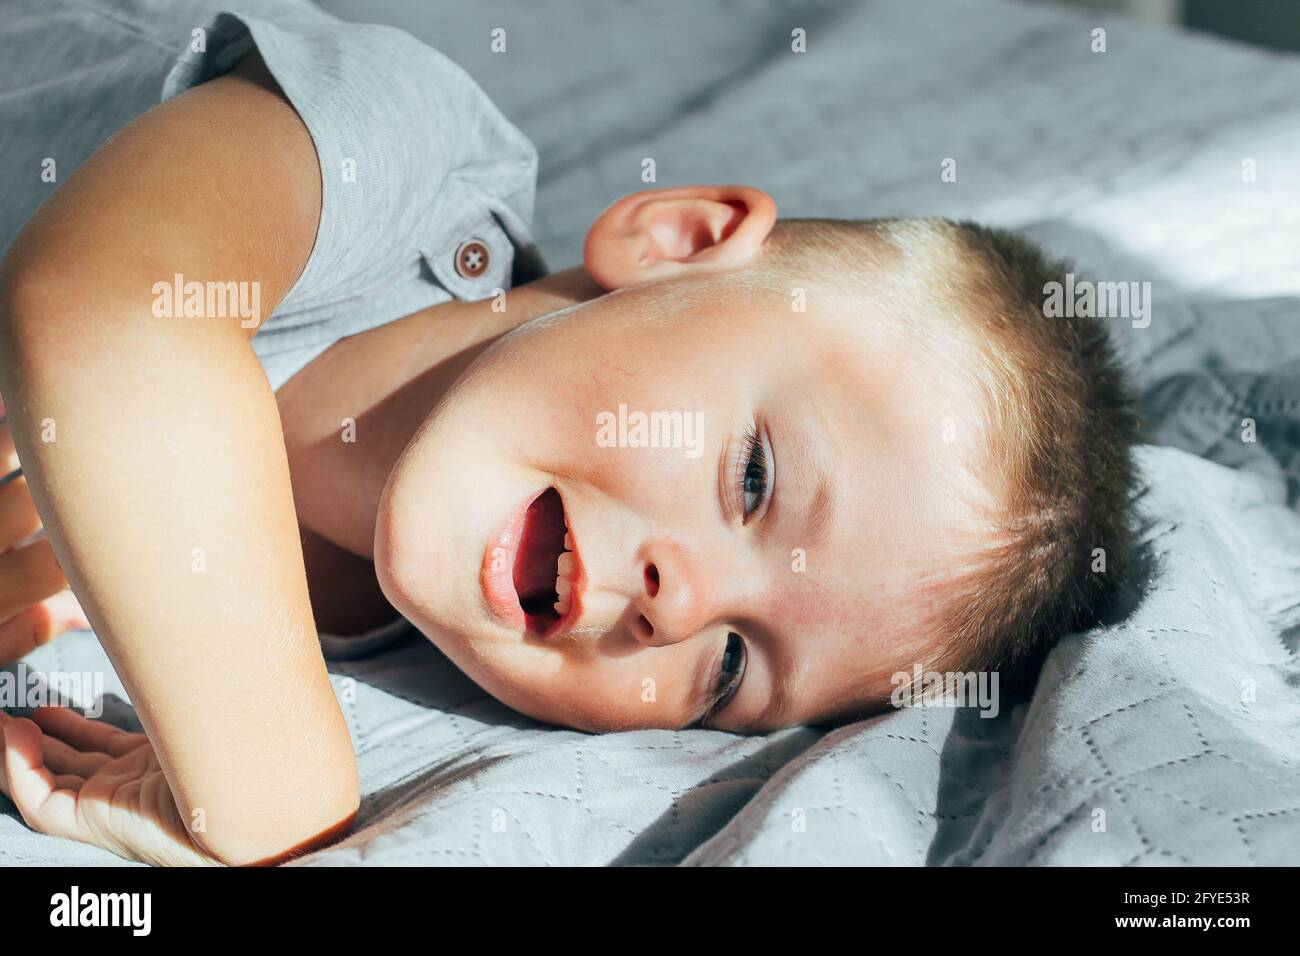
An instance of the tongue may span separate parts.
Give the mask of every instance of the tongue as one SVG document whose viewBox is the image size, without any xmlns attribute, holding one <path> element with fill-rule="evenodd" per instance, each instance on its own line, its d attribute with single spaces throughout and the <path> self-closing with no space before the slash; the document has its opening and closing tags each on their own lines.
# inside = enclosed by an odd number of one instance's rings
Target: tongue
<svg viewBox="0 0 1300 956">
<path fill-rule="evenodd" d="M 549 489 L 531 504 L 526 513 L 513 572 L 513 582 L 521 600 L 553 594 L 556 578 L 558 557 L 562 550 L 565 531 L 563 505 L 560 497 L 554 489 Z"/>
</svg>

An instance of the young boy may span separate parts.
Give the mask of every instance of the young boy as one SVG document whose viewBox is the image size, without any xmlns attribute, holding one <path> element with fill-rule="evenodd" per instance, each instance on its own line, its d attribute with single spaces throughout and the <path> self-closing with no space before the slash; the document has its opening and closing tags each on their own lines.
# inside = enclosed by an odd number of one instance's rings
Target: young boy
<svg viewBox="0 0 1300 956">
<path fill-rule="evenodd" d="M 979 227 L 938 221 L 777 221 L 773 199 L 749 186 L 704 186 L 629 194 L 590 227 L 582 267 L 539 279 L 527 234 L 535 160 L 530 147 L 456 67 L 396 30 L 344 25 L 296 5 L 272 4 L 261 14 L 204 18 L 166 80 L 167 101 L 128 123 L 29 218 L 0 267 L 0 387 L 23 476 L 0 489 L 0 647 L 11 660 L 74 621 L 67 581 L 121 676 L 148 736 L 126 734 L 54 707 L 23 721 L 5 715 L 2 786 L 30 825 L 153 863 L 268 863 L 325 843 L 347 828 L 359 801 L 350 741 L 326 674 L 318 634 L 382 636 L 400 614 L 491 694 L 534 718 L 594 731 L 700 725 L 740 732 L 845 718 L 887 705 L 898 671 L 999 669 L 1025 678 L 1054 638 L 1102 608 L 1125 553 L 1133 415 L 1103 329 L 1090 320 L 1045 318 L 1043 286 L 1065 272 L 1018 239 Z M 93 40 L 64 29 L 58 43 L 98 43 L 114 28 L 165 49 L 149 3 L 114 4 Z"/>
</svg>

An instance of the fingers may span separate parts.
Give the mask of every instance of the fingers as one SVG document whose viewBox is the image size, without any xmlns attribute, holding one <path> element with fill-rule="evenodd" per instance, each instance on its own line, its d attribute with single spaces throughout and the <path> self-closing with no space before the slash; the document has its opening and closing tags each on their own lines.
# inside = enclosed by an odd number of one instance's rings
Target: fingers
<svg viewBox="0 0 1300 956">
<path fill-rule="evenodd" d="M 69 629 L 89 629 L 90 625 L 78 600 L 70 589 L 65 589 L 43 602 L 43 606 L 49 610 L 52 623 L 52 632 L 47 639 L 51 639 Z"/>
<path fill-rule="evenodd" d="M 34 711 L 31 721 L 41 733 L 40 758 L 43 766 L 55 776 L 57 789 L 80 789 L 71 785 L 71 781 L 92 777 L 109 763 L 138 749 L 148 739 L 142 734 L 126 732 L 107 724 L 87 719 L 68 707 L 43 707 Z M 8 724 L 17 723 L 19 719 L 0 712 L 0 731 Z M 63 783 L 56 782 L 66 777 Z"/>
<path fill-rule="evenodd" d="M 39 646 L 49 641 L 52 637 L 52 620 L 49 610 L 43 605 L 36 605 L 0 624 L 0 665 L 19 660 Z"/>
<path fill-rule="evenodd" d="M 49 542 L 28 540 L 43 527 L 26 479 L 21 475 L 6 481 L 4 477 L 19 465 L 10 430 L 6 425 L 0 424 L 0 514 L 0 664 L 20 659 L 36 647 L 72 628 L 88 628 L 83 611 L 69 589 Z"/>
<path fill-rule="evenodd" d="M 37 605 L 23 611 L 6 621 L 0 622 L 0 665 L 21 659 L 36 648 L 73 629 L 88 629 L 89 625 L 72 591 L 66 589 Z"/>
<path fill-rule="evenodd" d="M 40 540 L 28 546 L 0 555 L 0 621 L 4 621 L 67 588 L 67 583 L 48 540 Z"/>
<path fill-rule="evenodd" d="M 20 467 L 19 461 L 13 440 L 11 431 L 7 424 L 0 424 L 0 479 Z M 3 410 L 0 408 L 0 420 L 3 420 Z"/>
<path fill-rule="evenodd" d="M 100 752 L 87 752 L 73 747 L 46 732 L 43 741 L 43 764 L 55 775 L 75 775 L 83 778 L 92 777 L 101 766 L 112 759 L 108 754 Z"/>
<path fill-rule="evenodd" d="M 73 709 L 62 707 L 43 707 L 37 709 L 32 716 L 37 726 L 46 733 L 82 752 L 97 752 L 114 757 L 125 755 L 148 741 L 144 734 L 124 731 L 106 722 L 88 719 Z"/>
<path fill-rule="evenodd" d="M 73 790 L 59 788 L 57 779 L 44 765 L 42 759 L 42 733 L 35 723 L 26 719 L 11 719 L 3 722 L 3 764 L 7 794 L 14 803 L 24 820 L 32 829 L 48 834 L 75 839 L 79 838 L 76 813 L 77 795 Z"/>
<path fill-rule="evenodd" d="M 41 528 L 41 521 L 32 497 L 25 477 L 21 476 L 0 486 L 0 551 L 6 551 L 17 546 Z"/>
<path fill-rule="evenodd" d="M 4 769 L 4 761 L 5 743 L 4 732 L 7 724 L 12 723 L 15 719 L 2 710 L 0 710 L 0 793 L 7 797 L 9 796 L 9 791 L 6 780 L 6 775 Z"/>
<path fill-rule="evenodd" d="M 60 790 L 81 790 L 81 784 L 102 765 L 113 759 L 106 753 L 84 753 L 43 732 L 42 737 L 42 758 L 44 765 L 56 775 L 56 783 Z M 18 720 L 0 709 L 0 741 L 4 740 L 4 727 L 6 723 L 14 723 Z M 3 743 L 0 743 L 0 793 L 9 793 L 4 784 Z"/>
</svg>

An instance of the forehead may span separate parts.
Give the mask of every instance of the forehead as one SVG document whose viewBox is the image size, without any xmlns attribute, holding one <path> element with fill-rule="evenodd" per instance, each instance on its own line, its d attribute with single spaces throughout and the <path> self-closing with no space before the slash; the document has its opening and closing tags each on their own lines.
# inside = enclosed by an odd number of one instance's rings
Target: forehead
<svg viewBox="0 0 1300 956">
<path fill-rule="evenodd" d="M 842 316 L 832 316 L 791 339 L 785 381 L 771 391 L 764 411 L 784 448 L 774 448 L 777 483 L 790 508 L 791 547 L 807 547 L 803 571 L 777 576 L 774 633 L 789 670 L 799 675 L 792 693 L 795 719 L 814 719 L 890 690 L 889 676 L 929 657 L 935 637 L 926 624 L 933 609 L 925 585 L 955 566 L 968 551 L 988 494 L 978 468 L 984 426 L 973 378 L 960 363 L 938 363 L 905 336 L 848 327 Z M 834 517 L 821 540 L 800 540 L 814 506 L 822 472 L 832 489 Z"/>
<path fill-rule="evenodd" d="M 808 314 L 785 320 L 766 356 L 771 369 L 763 394 L 764 413 L 787 423 L 797 436 L 798 467 L 828 469 L 847 478 L 837 486 L 837 500 L 858 516 L 909 515 L 945 526 L 963 510 L 952 505 L 983 500 L 982 454 L 986 447 L 986 402 L 982 399 L 976 361 L 969 348 L 938 331 L 924 336 L 867 296 L 851 301 L 833 297 L 809 306 Z"/>
</svg>

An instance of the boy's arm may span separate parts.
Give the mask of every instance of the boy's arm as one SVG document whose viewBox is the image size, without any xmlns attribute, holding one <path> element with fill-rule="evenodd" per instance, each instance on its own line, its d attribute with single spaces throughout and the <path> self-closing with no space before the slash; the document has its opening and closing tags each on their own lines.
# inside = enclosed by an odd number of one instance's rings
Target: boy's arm
<svg viewBox="0 0 1300 956">
<path fill-rule="evenodd" d="M 264 318 L 290 289 L 311 253 L 320 211 L 320 174 L 309 135 L 255 55 L 240 70 L 173 99 L 137 119 L 88 160 L 27 224 L 0 268 L 0 384 L 23 466 L 58 559 L 132 698 L 184 820 L 204 821 L 192 836 L 197 846 L 226 863 L 262 862 L 336 831 L 357 811 L 358 785 L 349 736 L 326 674 L 309 605 L 298 530 L 276 401 L 239 318 L 161 318 L 154 315 L 155 282 L 255 282 Z"/>
</svg>

